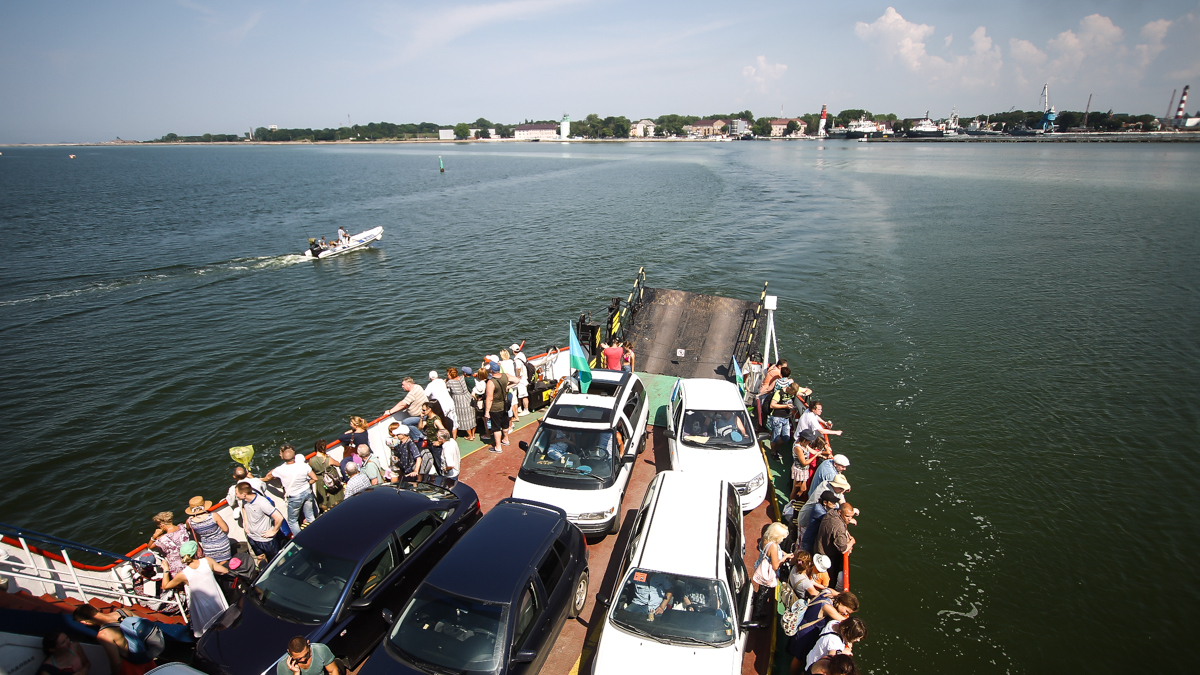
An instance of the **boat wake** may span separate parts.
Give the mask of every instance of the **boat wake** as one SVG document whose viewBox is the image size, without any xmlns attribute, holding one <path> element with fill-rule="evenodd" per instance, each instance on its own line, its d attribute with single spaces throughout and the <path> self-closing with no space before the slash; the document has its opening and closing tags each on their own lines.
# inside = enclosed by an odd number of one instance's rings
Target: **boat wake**
<svg viewBox="0 0 1200 675">
<path fill-rule="evenodd" d="M 224 276 L 237 276 L 242 274 L 283 268 L 311 260 L 296 253 L 277 256 L 244 257 L 198 266 L 177 265 L 145 271 L 138 274 L 94 281 L 78 287 L 46 292 L 21 298 L 0 300 L 0 307 L 46 302 L 100 293 L 105 293 L 148 284 L 162 283 L 199 277 Z"/>
</svg>

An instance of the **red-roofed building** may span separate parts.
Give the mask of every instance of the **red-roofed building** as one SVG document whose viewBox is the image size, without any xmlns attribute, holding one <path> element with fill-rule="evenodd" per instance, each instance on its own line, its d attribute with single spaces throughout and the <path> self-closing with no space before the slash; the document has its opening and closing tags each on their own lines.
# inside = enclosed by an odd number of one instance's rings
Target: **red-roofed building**
<svg viewBox="0 0 1200 675">
<path fill-rule="evenodd" d="M 518 140 L 558 140 L 560 125 L 549 123 L 535 123 L 533 124 L 524 124 L 516 126 L 514 130 L 514 138 Z"/>
</svg>

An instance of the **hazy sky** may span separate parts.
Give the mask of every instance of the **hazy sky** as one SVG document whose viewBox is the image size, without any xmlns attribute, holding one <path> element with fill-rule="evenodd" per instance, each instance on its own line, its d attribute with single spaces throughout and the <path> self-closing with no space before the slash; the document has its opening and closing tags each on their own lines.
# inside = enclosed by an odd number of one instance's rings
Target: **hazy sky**
<svg viewBox="0 0 1200 675">
<path fill-rule="evenodd" d="M 912 116 L 947 116 L 954 105 L 963 116 L 1018 108 L 1035 109 L 1043 83 L 1050 83 L 1051 102 L 1061 109 L 1083 109 L 1091 93 L 1093 109 L 1163 115 L 1173 89 L 1200 82 L 1200 4 L 1195 0 L 1083 0 L 991 2 L 896 0 L 889 2 L 624 2 L 617 0 L 511 0 L 496 2 L 296 2 L 191 0 L 58 2 L 0 1 L 0 143 L 151 139 L 165 134 L 240 133 L 253 126 L 324 127 L 372 121 L 455 123 L 485 117 L 498 123 L 597 114 L 639 118 L 671 113 L 699 115 L 747 109 L 761 116 L 850 108 Z M 1187 110 L 1200 108 L 1200 89 Z"/>
</svg>

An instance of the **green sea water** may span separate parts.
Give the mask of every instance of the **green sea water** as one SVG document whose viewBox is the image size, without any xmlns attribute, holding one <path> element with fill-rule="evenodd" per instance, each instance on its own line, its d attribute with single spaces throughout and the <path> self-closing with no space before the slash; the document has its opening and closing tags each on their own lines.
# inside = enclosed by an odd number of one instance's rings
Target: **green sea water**
<svg viewBox="0 0 1200 675">
<path fill-rule="evenodd" d="M 841 436 L 834 448 L 850 457 L 851 502 L 861 509 L 851 579 L 871 635 L 854 652 L 869 673 L 963 673 L 1118 672 L 1147 662 L 1176 672 L 1189 666 L 1200 591 L 1191 573 L 1200 542 L 1196 520 L 1200 383 L 1200 146 L 872 144 L 872 143 L 515 144 L 259 147 L 6 148 L 0 160 L 0 219 L 7 244 L 0 272 L 0 362 L 6 383 L 0 402 L 7 478 L 0 520 L 122 551 L 146 540 L 153 512 L 181 508 L 194 493 L 219 500 L 228 485 L 229 446 L 255 444 L 262 469 L 279 443 L 306 445 L 345 430 L 348 415 L 377 416 L 401 397 L 401 377 L 477 363 L 481 355 L 525 339 L 532 351 L 565 343 L 567 321 L 624 294 L 643 265 L 650 285 L 754 299 L 766 280 L 779 298 L 780 345 L 802 383 L 815 389 Z M 297 256 L 309 236 L 331 236 L 341 224 L 352 232 L 383 225 L 384 238 L 374 249 L 317 263 Z"/>
</svg>

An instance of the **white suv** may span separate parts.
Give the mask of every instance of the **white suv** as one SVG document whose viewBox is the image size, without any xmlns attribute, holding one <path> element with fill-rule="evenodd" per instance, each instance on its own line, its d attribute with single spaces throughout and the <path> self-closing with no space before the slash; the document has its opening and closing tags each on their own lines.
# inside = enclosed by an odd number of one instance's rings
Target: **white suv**
<svg viewBox="0 0 1200 675">
<path fill-rule="evenodd" d="M 679 379 L 673 389 L 668 407 L 668 427 L 669 451 L 672 470 L 696 472 L 728 480 L 740 494 L 742 511 L 752 511 L 765 500 L 769 483 L 768 470 L 753 427 L 737 386 L 727 381 L 711 379 Z"/>
<path fill-rule="evenodd" d="M 514 498 L 537 501 L 562 508 L 571 522 L 587 535 L 602 535 L 619 531 L 621 524 L 620 506 L 636 457 L 646 446 L 648 407 L 646 388 L 634 373 L 594 369 L 588 394 L 563 390 L 554 399 L 531 442 L 519 444 L 526 456 L 518 472 L 512 494 Z"/>
<path fill-rule="evenodd" d="M 749 622 L 751 611 L 751 585 L 744 562 L 743 520 L 738 495 L 728 482 L 707 476 L 665 470 L 651 481 L 630 532 L 613 597 L 597 599 L 598 606 L 607 606 L 592 668 L 593 675 L 621 675 L 636 673 L 740 675 L 749 630 L 759 626 Z"/>
</svg>

